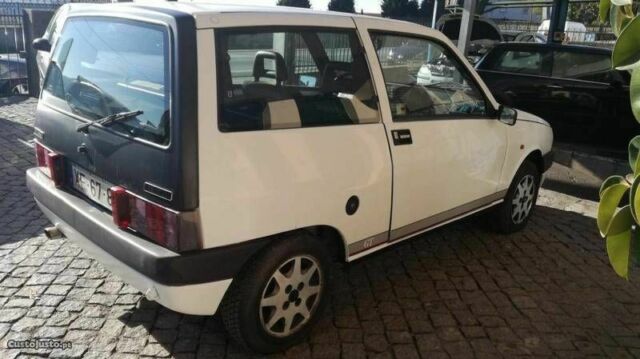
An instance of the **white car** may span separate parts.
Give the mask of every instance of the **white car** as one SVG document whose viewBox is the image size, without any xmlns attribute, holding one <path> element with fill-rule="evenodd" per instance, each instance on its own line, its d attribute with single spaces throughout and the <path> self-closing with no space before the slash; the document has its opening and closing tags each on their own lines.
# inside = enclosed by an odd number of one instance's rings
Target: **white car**
<svg viewBox="0 0 640 359">
<path fill-rule="evenodd" d="M 177 312 L 206 316 L 220 311 L 228 332 L 236 341 L 258 352 L 275 352 L 301 340 L 321 315 L 329 297 L 331 260 L 350 262 L 460 218 L 487 209 L 497 230 L 508 233 L 522 229 L 533 212 L 542 175 L 551 166 L 552 130 L 546 122 L 536 116 L 499 105 L 472 67 L 442 33 L 414 24 L 364 16 L 282 8 L 171 2 L 74 5 L 65 16 L 64 26 L 51 52 L 51 60 L 37 109 L 35 126 L 37 167 L 27 170 L 27 184 L 52 226 L 45 230 L 50 239 L 65 235 L 111 271 L 152 299 Z M 428 87 L 416 83 L 416 74 L 431 54 L 446 57 L 453 67 L 449 80 Z M 377 59 L 381 49 L 414 45 L 425 49 L 388 63 Z M 47 40 L 38 40 L 35 45 L 45 50 Z"/>
</svg>

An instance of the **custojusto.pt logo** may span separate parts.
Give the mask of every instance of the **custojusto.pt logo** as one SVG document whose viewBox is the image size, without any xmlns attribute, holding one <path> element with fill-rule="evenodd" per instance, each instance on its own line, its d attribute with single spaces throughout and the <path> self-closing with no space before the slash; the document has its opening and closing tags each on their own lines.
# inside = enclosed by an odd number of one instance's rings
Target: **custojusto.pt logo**
<svg viewBox="0 0 640 359">
<path fill-rule="evenodd" d="M 51 350 L 56 349 L 61 349 L 63 350 L 72 348 L 72 343 L 67 341 L 63 341 L 47 339 L 32 339 L 28 340 L 7 340 L 7 349 L 49 349 Z"/>
</svg>

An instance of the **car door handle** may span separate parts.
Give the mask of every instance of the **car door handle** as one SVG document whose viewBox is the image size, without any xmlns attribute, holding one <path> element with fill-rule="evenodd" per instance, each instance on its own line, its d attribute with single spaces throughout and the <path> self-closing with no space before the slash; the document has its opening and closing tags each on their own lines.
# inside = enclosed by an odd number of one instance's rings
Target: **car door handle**
<svg viewBox="0 0 640 359">
<path fill-rule="evenodd" d="M 411 133 L 409 129 L 401 129 L 397 130 L 391 130 L 394 145 L 398 146 L 401 145 L 410 145 L 413 143 Z"/>
<path fill-rule="evenodd" d="M 560 90 L 564 89 L 564 87 L 559 85 L 554 84 L 550 84 L 545 86 L 549 89 Z"/>
</svg>

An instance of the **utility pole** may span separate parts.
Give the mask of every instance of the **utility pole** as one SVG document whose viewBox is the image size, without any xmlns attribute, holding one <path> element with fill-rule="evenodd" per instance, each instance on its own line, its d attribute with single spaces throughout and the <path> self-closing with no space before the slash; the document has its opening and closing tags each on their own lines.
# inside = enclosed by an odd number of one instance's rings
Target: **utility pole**
<svg viewBox="0 0 640 359">
<path fill-rule="evenodd" d="M 431 26 L 434 30 L 436 26 L 436 19 L 438 7 L 438 0 L 434 0 L 434 4 L 432 16 L 432 21 Z"/>
<path fill-rule="evenodd" d="M 464 0 L 463 12 L 461 22 L 460 31 L 458 39 L 458 47 L 465 56 L 467 52 L 473 26 L 473 22 L 476 8 L 476 0 Z"/>
<path fill-rule="evenodd" d="M 553 0 L 553 6 L 549 23 L 549 28 L 547 38 L 547 43 L 562 43 L 564 34 L 569 2 L 568 0 Z"/>
</svg>

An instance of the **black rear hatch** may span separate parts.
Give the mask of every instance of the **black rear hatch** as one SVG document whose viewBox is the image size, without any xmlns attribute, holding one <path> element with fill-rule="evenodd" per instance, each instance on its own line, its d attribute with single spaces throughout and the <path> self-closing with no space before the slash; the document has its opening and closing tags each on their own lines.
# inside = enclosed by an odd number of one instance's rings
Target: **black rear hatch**
<svg viewBox="0 0 640 359">
<path fill-rule="evenodd" d="M 72 190 L 76 170 L 100 178 L 104 183 L 121 186 L 144 198 L 178 211 L 194 210 L 198 205 L 197 174 L 197 99 L 195 27 L 193 17 L 165 10 L 158 11 L 128 8 L 139 15 L 144 15 L 145 21 L 125 19 L 127 14 L 121 17 L 86 15 L 73 16 L 68 19 L 53 51 L 36 117 L 36 136 L 45 146 L 64 156 L 66 187 Z"/>
</svg>

